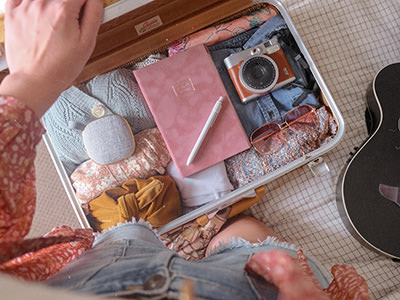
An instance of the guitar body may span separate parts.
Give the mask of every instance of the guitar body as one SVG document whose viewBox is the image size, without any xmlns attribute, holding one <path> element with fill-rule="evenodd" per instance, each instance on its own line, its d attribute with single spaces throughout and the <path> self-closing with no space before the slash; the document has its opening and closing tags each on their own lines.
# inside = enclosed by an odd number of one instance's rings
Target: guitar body
<svg viewBox="0 0 400 300">
<path fill-rule="evenodd" d="M 380 253 L 395 259 L 400 259 L 400 129 L 400 62 L 384 67 L 374 78 L 367 96 L 368 112 L 372 120 L 370 124 L 370 136 L 359 148 L 342 170 L 337 183 L 337 204 L 344 223 L 349 231 L 366 246 Z"/>
</svg>

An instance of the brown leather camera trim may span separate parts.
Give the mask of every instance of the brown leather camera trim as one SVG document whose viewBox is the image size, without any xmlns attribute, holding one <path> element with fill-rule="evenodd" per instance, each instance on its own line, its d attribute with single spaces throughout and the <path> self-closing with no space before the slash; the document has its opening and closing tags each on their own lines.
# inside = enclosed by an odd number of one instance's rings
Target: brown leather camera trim
<svg viewBox="0 0 400 300">
<path fill-rule="evenodd" d="M 280 50 L 276 52 L 266 55 L 269 57 L 276 63 L 278 70 L 278 78 L 276 83 L 274 87 L 272 87 L 271 91 L 275 89 L 281 82 L 281 84 L 296 78 L 292 70 L 284 52 L 281 47 Z M 245 60 L 242 61 L 228 69 L 228 72 L 230 76 L 238 94 L 243 102 L 248 102 L 252 96 L 257 96 L 267 94 L 265 93 L 256 93 L 246 88 L 242 83 L 240 77 L 240 68 Z M 242 100 L 246 98 L 248 100 Z"/>
</svg>

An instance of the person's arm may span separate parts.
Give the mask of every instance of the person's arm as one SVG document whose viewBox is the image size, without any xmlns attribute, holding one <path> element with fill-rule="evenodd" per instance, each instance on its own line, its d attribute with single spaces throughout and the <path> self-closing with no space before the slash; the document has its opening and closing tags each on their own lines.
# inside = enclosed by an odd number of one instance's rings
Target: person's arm
<svg viewBox="0 0 400 300">
<path fill-rule="evenodd" d="M 5 240 L 22 238 L 28 233 L 32 221 L 36 199 L 35 190 L 34 162 L 36 145 L 40 140 L 43 129 L 38 119 L 57 98 L 60 93 L 78 76 L 93 50 L 97 33 L 102 18 L 103 0 L 8 0 L 5 15 L 5 38 L 6 56 L 10 73 L 0 84 L 0 239 Z"/>
<path fill-rule="evenodd" d="M 20 100 L 32 108 L 38 117 L 41 117 L 57 98 L 62 91 L 66 89 L 79 74 L 93 51 L 96 40 L 96 36 L 103 13 L 103 0 L 8 0 L 6 6 L 5 21 L 5 46 L 6 58 L 9 68 L 10 74 L 4 78 L 0 86 L 0 95 L 11 96 Z"/>
</svg>

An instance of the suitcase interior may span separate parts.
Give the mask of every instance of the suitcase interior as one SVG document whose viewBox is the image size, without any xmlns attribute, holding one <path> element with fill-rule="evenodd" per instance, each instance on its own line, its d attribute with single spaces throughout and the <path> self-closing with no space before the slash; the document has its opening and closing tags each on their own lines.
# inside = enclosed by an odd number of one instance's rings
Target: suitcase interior
<svg viewBox="0 0 400 300">
<path fill-rule="evenodd" d="M 266 5 L 271 5 L 281 14 L 297 44 L 313 75 L 317 84 L 321 102 L 333 116 L 337 125 L 337 131 L 335 136 L 329 143 L 321 145 L 318 149 L 314 150 L 268 174 L 260 177 L 250 183 L 236 189 L 224 196 L 187 213 L 158 229 L 161 234 L 205 214 L 209 215 L 246 197 L 251 197 L 255 195 L 255 189 L 302 165 L 318 161 L 322 154 L 332 149 L 342 138 L 344 130 L 344 123 L 341 114 L 309 53 L 299 35 L 287 11 L 281 3 L 275 0 L 263 1 L 234 0 L 224 1 L 209 0 L 205 1 L 165 1 L 155 0 L 125 13 L 118 12 L 118 2 L 108 6 L 122 15 L 101 25 L 96 48 L 87 65 L 74 84 L 78 84 L 89 80 L 97 75 L 102 74 L 122 66 L 126 66 L 142 60 L 152 53 L 164 52 L 173 41 L 214 24 L 222 23 L 236 18 Z M 44 139 L 66 191 L 82 227 L 91 227 L 76 197 L 74 189 L 62 163 L 57 154 L 49 135 L 45 134 Z M 137 26 L 143 26 L 147 20 L 153 20 L 156 16 L 159 23 L 149 30 L 143 33 L 139 31 Z M 125 6 L 129 8 L 129 1 L 120 0 Z"/>
</svg>

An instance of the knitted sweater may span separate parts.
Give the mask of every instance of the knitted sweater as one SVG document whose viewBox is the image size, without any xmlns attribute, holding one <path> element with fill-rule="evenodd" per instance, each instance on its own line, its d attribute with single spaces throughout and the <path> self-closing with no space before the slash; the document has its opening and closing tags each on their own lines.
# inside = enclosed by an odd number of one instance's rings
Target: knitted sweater
<svg viewBox="0 0 400 300">
<path fill-rule="evenodd" d="M 62 93 L 56 101 L 43 117 L 44 124 L 54 147 L 65 168 L 68 175 L 72 173 L 78 165 L 89 159 L 83 143 L 82 135 L 82 131 L 78 129 L 69 127 L 70 122 L 85 125 L 96 118 L 92 113 L 92 109 L 100 105 L 105 109 L 105 114 L 109 114 L 113 113 L 123 116 L 129 123 L 134 133 L 157 126 L 156 125 L 150 111 L 134 77 L 130 70 L 121 68 L 96 77 L 87 83 L 78 87 L 72 87 Z"/>
</svg>

